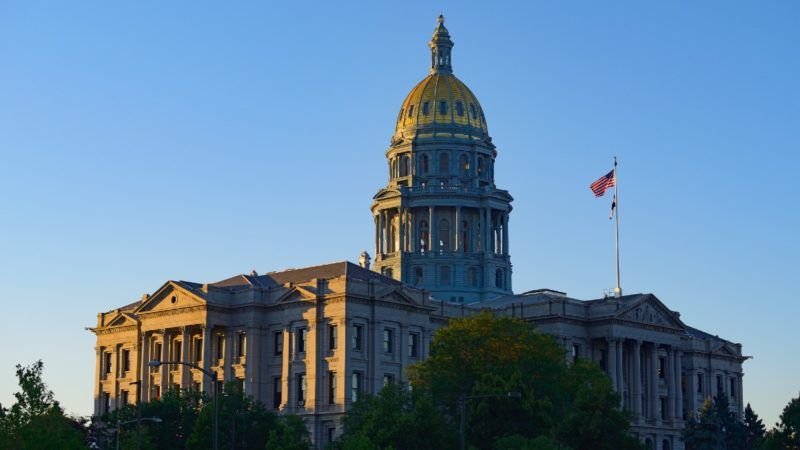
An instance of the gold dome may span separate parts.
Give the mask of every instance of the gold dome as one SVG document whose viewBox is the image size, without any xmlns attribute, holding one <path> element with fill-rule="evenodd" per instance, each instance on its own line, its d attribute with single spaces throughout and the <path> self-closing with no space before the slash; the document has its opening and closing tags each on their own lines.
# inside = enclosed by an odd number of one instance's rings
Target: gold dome
<svg viewBox="0 0 800 450">
<path fill-rule="evenodd" d="M 444 18 L 441 14 L 438 18 L 438 24 L 429 43 L 431 50 L 431 73 L 411 90 L 403 103 L 397 119 L 395 134 L 395 138 L 418 138 L 439 137 L 478 140 L 488 137 L 488 130 L 482 109 L 477 99 L 467 86 L 452 74 L 451 50 L 453 46 L 448 30 L 444 27 Z"/>
<path fill-rule="evenodd" d="M 478 100 L 465 84 L 450 73 L 436 73 L 429 75 L 413 88 L 404 101 L 398 116 L 395 133 L 407 137 L 423 134 L 434 134 L 429 137 L 459 137 L 479 139 L 488 134 L 485 118 Z"/>
</svg>

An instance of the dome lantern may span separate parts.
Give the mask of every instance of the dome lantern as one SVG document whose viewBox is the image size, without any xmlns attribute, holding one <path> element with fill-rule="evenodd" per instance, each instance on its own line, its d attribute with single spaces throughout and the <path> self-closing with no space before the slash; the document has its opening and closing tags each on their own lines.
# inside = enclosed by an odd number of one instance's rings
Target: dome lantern
<svg viewBox="0 0 800 450">
<path fill-rule="evenodd" d="M 429 44 L 432 54 L 431 67 L 430 71 L 432 74 L 439 73 L 444 73 L 448 74 L 452 73 L 451 56 L 451 50 L 454 45 L 450 38 L 449 32 L 444 25 L 444 17 L 441 13 L 438 18 L 438 25 Z"/>
</svg>

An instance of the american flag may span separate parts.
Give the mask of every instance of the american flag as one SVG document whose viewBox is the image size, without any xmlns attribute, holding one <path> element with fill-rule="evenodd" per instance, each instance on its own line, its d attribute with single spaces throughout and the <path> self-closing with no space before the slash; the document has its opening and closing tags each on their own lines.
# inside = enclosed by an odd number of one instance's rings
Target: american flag
<svg viewBox="0 0 800 450">
<path fill-rule="evenodd" d="M 613 170 L 608 173 L 600 178 L 589 186 L 596 197 L 600 197 L 604 195 L 605 191 L 609 188 L 615 186 L 616 180 L 615 174 L 615 170 Z"/>
</svg>

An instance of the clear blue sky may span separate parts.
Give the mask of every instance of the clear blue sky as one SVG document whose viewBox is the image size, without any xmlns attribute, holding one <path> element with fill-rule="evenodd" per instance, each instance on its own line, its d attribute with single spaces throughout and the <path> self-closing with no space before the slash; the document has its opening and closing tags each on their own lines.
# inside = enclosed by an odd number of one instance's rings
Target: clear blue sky
<svg viewBox="0 0 800 450">
<path fill-rule="evenodd" d="M 611 156 L 619 156 L 624 291 L 654 293 L 692 325 L 743 344 L 752 359 L 745 364 L 745 397 L 771 426 L 788 400 L 800 393 L 798 262 L 800 138 L 800 2 L 789 1 L 471 3 L 467 2 L 366 2 L 361 4 L 280 2 L 3 2 L 0 7 L 0 287 L 3 315 L 0 337 L 0 402 L 8 404 L 15 389 L 14 364 L 45 360 L 45 377 L 69 412 L 91 413 L 95 338 L 83 327 L 95 325 L 95 313 L 131 302 L 170 279 L 213 281 L 254 269 L 267 271 L 356 258 L 372 245 L 371 197 L 386 181 L 385 152 L 400 104 L 409 90 L 428 73 L 428 41 L 441 10 L 454 40 L 453 69 L 481 100 L 498 152 L 496 182 L 515 196 L 510 239 L 516 291 L 547 286 L 580 298 L 596 298 L 613 285 L 613 228 L 607 217 L 610 199 L 595 200 L 586 186 L 610 169 Z"/>
</svg>

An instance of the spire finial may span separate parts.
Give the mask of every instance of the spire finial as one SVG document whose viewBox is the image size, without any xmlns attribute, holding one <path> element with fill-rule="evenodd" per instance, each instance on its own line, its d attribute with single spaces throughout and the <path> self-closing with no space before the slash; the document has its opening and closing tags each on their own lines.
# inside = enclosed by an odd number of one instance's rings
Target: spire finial
<svg viewBox="0 0 800 450">
<path fill-rule="evenodd" d="M 432 39 L 429 44 L 432 54 L 431 73 L 452 73 L 451 56 L 451 49 L 453 46 L 448 30 L 444 27 L 444 15 L 440 13 L 437 20 L 438 24 L 434 31 Z"/>
</svg>

